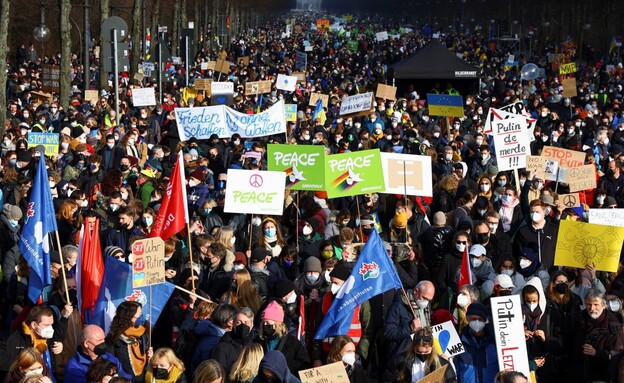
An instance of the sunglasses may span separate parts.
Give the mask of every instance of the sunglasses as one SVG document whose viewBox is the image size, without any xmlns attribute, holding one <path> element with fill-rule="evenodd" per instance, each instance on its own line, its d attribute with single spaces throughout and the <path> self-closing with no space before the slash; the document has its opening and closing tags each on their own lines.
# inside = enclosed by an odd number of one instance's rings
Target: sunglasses
<svg viewBox="0 0 624 383">
<path fill-rule="evenodd" d="M 488 183 L 481 183 L 478 185 L 491 185 Z"/>
<path fill-rule="evenodd" d="M 467 241 L 456 241 L 456 244 L 459 244 L 457 245 L 462 244 L 467 244 Z"/>
<path fill-rule="evenodd" d="M 415 336 L 413 341 L 422 342 L 428 343 L 433 341 L 433 337 L 430 335 L 427 335 L 423 336 Z"/>
</svg>

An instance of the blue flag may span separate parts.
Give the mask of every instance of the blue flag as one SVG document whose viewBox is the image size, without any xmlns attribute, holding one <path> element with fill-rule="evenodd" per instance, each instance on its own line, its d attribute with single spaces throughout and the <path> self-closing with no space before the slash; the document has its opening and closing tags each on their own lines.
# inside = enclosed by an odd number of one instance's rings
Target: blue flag
<svg viewBox="0 0 624 383">
<path fill-rule="evenodd" d="M 53 204 L 50 190 L 47 170 L 43 153 L 41 153 L 34 180 L 26 215 L 26 219 L 18 245 L 21 252 L 30 267 L 30 272 L 28 284 L 28 297 L 34 304 L 40 298 L 45 287 L 51 285 L 50 252 L 50 233 L 57 231 L 57 227 Z"/>
<path fill-rule="evenodd" d="M 150 291 L 150 286 L 146 286 L 138 288 L 133 288 L 132 281 L 132 266 L 113 257 L 106 257 L 104 275 L 97 302 L 95 306 L 94 313 L 90 318 L 86 318 L 85 324 L 97 324 L 107 332 L 111 322 L 116 312 L 116 307 L 124 301 L 135 301 L 141 303 L 142 307 L 142 317 L 137 320 L 138 325 L 148 320 L 152 326 L 156 323 L 161 313 L 175 288 L 173 284 L 167 282 L 151 286 L 151 294 Z M 150 310 L 152 316 L 150 319 Z"/>
<path fill-rule="evenodd" d="M 333 336 L 347 335 L 355 308 L 371 298 L 392 289 L 401 289 L 402 285 L 391 259 L 388 254 L 378 233 L 374 229 L 363 249 L 350 276 L 338 292 L 316 333 L 315 339 L 321 339 Z"/>
</svg>

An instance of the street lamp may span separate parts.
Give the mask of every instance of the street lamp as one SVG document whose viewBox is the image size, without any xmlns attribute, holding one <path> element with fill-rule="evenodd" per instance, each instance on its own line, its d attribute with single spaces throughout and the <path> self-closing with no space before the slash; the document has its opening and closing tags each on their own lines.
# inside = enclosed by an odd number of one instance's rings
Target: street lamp
<svg viewBox="0 0 624 383">
<path fill-rule="evenodd" d="M 33 36 L 35 40 L 41 43 L 47 42 L 50 38 L 50 31 L 45 24 L 45 4 L 41 2 L 40 7 L 40 21 L 39 25 L 33 29 Z"/>
</svg>

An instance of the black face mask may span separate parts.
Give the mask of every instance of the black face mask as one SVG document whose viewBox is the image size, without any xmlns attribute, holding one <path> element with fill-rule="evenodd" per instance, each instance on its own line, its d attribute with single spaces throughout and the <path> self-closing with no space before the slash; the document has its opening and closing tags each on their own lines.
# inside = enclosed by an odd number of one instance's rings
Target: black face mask
<svg viewBox="0 0 624 383">
<path fill-rule="evenodd" d="M 475 239 L 476 243 L 481 244 L 486 244 L 489 238 L 489 234 L 487 233 L 475 233 Z"/>
<path fill-rule="evenodd" d="M 153 368 L 153 375 L 155 379 L 161 380 L 168 379 L 169 375 L 169 371 L 167 369 L 163 368 Z"/>
<path fill-rule="evenodd" d="M 105 342 L 101 343 L 94 347 L 93 351 L 96 355 L 100 356 L 106 354 L 107 352 L 107 347 Z"/>
<path fill-rule="evenodd" d="M 508 296 L 512 295 L 512 291 L 510 290 L 500 290 L 499 292 L 499 296 Z"/>
<path fill-rule="evenodd" d="M 559 283 L 554 286 L 555 291 L 560 294 L 564 294 L 567 292 L 569 287 L 567 283 Z"/>
<path fill-rule="evenodd" d="M 119 166 L 119 169 L 123 172 L 127 171 L 129 168 L 129 166 L 124 164 L 123 164 Z"/>
<path fill-rule="evenodd" d="M 431 354 L 415 354 L 415 355 L 421 362 L 425 362 L 429 356 Z"/>
<path fill-rule="evenodd" d="M 265 325 L 267 324 L 263 325 L 263 333 L 265 337 L 269 339 L 273 339 L 276 337 L 276 333 L 274 325 Z"/>
<path fill-rule="evenodd" d="M 204 257 L 205 258 L 200 258 L 200 262 L 204 265 L 207 266 L 211 266 L 212 264 L 211 260 L 210 258 Z"/>
<path fill-rule="evenodd" d="M 363 228 L 362 230 L 363 234 L 368 235 L 370 235 L 372 232 L 372 228 Z"/>
<path fill-rule="evenodd" d="M 233 334 L 234 334 L 236 338 L 243 340 L 247 338 L 248 337 L 251 330 L 249 326 L 245 324 L 240 324 L 234 328 Z"/>
</svg>

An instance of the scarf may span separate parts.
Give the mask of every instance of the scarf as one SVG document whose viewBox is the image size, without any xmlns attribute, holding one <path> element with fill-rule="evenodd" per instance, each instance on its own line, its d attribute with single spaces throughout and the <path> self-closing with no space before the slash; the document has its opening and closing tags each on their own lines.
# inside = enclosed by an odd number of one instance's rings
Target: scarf
<svg viewBox="0 0 624 383">
<path fill-rule="evenodd" d="M 175 383 L 180 376 L 181 376 L 183 372 L 177 366 L 173 365 L 171 370 L 168 375 L 167 379 L 155 379 L 153 376 L 153 371 L 151 368 L 146 372 L 144 381 L 147 383 Z"/>
<path fill-rule="evenodd" d="M 24 322 L 22 324 L 22 329 L 25 335 L 31 336 L 30 337 L 33 343 L 33 347 L 37 349 L 43 355 L 48 348 L 47 341 L 47 339 L 37 337 L 36 335 L 28 325 Z"/>
<path fill-rule="evenodd" d="M 147 357 L 142 348 L 142 344 L 139 339 L 143 336 L 146 330 L 144 326 L 138 326 L 134 327 L 131 327 L 125 330 L 120 339 L 127 344 L 130 362 L 133 371 L 131 373 L 136 376 L 142 375 L 147 361 Z"/>
<path fill-rule="evenodd" d="M 267 249 L 272 251 L 272 256 L 275 257 L 279 256 L 281 254 L 282 248 L 277 242 L 277 235 L 273 238 L 268 238 L 270 237 L 265 236 L 265 240 L 267 244 Z"/>
<path fill-rule="evenodd" d="M 535 310 L 531 311 L 530 307 L 526 304 L 522 303 L 522 311 L 524 319 L 524 326 L 526 330 L 535 332 L 534 331 L 538 330 L 538 326 L 540 322 L 540 318 L 542 313 L 541 307 L 538 305 Z"/>
</svg>

